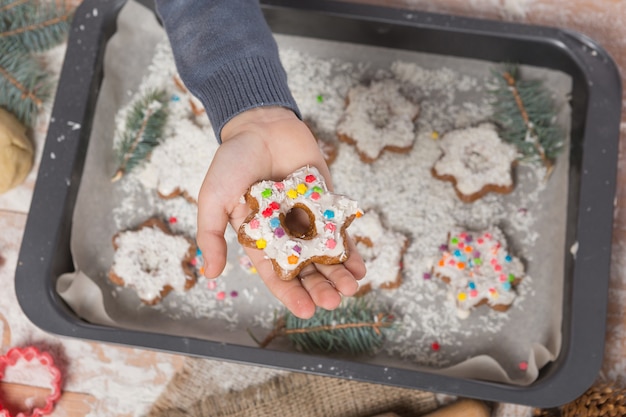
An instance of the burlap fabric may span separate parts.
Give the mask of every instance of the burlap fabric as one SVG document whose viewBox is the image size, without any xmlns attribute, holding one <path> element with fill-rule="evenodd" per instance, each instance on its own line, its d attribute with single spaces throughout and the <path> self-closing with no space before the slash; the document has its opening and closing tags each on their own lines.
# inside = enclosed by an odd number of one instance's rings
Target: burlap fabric
<svg viewBox="0 0 626 417">
<path fill-rule="evenodd" d="M 203 417 L 242 417 L 246 416 L 265 417 L 313 416 L 318 417 L 365 417 L 392 411 L 401 416 L 418 416 L 434 410 L 438 405 L 434 394 L 415 390 L 306 374 L 279 372 L 251 366 L 228 364 L 207 360 L 188 358 L 182 370 L 174 377 L 150 411 L 148 417 L 176 417 L 180 416 Z"/>
</svg>

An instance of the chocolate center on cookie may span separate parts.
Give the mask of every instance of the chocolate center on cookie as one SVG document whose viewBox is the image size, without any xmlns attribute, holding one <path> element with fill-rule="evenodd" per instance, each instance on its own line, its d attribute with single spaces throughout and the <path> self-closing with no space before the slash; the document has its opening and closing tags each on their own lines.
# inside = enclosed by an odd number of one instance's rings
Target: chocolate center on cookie
<svg viewBox="0 0 626 417">
<path fill-rule="evenodd" d="M 297 204 L 287 212 L 281 220 L 281 222 L 287 234 L 293 237 L 301 239 L 310 240 L 318 234 L 315 225 L 315 217 L 309 208 L 303 204 Z"/>
</svg>

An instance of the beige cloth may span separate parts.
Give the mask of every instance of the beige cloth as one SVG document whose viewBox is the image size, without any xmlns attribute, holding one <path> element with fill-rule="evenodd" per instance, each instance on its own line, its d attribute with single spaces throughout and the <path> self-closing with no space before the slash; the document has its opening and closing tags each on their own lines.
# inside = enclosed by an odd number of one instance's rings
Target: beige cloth
<svg viewBox="0 0 626 417">
<path fill-rule="evenodd" d="M 214 361 L 188 358 L 180 373 L 176 375 L 148 414 L 149 417 L 175 417 L 179 416 L 204 417 L 242 417 L 246 416 L 265 417 L 284 417 L 288 416 L 309 417 L 366 417 L 388 412 L 394 412 L 401 416 L 419 416 L 436 409 L 438 405 L 434 394 L 416 390 L 299 373 L 280 372 L 249 366 L 242 370 L 242 365 L 224 364 Z M 216 369 L 221 371 L 235 370 L 237 375 L 245 375 L 248 381 L 263 381 L 237 391 L 232 384 L 229 392 L 221 392 L 224 388 L 215 388 L 219 382 Z M 232 374 L 223 377 L 224 381 L 232 379 Z"/>
</svg>

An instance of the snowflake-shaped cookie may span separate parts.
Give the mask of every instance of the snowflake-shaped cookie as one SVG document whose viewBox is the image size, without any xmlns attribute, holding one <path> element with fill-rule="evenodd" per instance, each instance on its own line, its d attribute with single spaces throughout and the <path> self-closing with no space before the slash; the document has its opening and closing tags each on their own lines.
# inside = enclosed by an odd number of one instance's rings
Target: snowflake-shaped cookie
<svg viewBox="0 0 626 417">
<path fill-rule="evenodd" d="M 364 278 L 359 281 L 359 290 L 357 295 L 362 295 L 373 289 L 391 289 L 396 288 L 402 283 L 402 259 L 408 244 L 408 238 L 401 233 L 388 229 L 382 223 L 379 213 L 373 210 L 367 210 L 364 215 L 351 225 L 350 233 L 366 266 L 367 272 Z"/>
<path fill-rule="evenodd" d="M 345 229 L 349 226 L 353 219 L 361 214 L 356 202 L 344 196 L 329 192 L 322 176 L 316 168 L 307 166 L 295 171 L 282 181 L 265 180 L 253 185 L 245 195 L 245 199 L 252 211 L 239 230 L 239 240 L 242 245 L 263 250 L 271 261 L 278 276 L 284 280 L 293 279 L 307 264 L 314 263 L 333 264 L 344 262 L 348 257 L 348 250 L 345 244 Z M 298 213 L 306 215 L 309 224 L 301 229 L 295 226 L 295 219 Z"/>
<path fill-rule="evenodd" d="M 518 157 L 518 153 L 516 147 L 503 141 L 498 135 L 494 125 L 487 122 L 478 126 L 451 131 L 444 135 L 439 143 L 444 155 L 432 166 L 432 173 L 435 178 L 453 183 L 456 193 L 461 200 L 468 203 L 476 200 L 490 192 L 505 194 L 511 192 L 514 187 L 512 169 Z"/>
<path fill-rule="evenodd" d="M 405 152 L 411 149 L 415 141 L 414 122 L 419 113 L 419 105 L 412 102 L 402 95 L 400 91 L 400 84 L 393 80 L 373 81 L 369 86 L 359 85 L 352 88 L 348 93 L 347 106 L 337 128 L 337 132 L 340 140 L 354 145 L 361 158 L 365 162 L 372 162 L 380 156 L 382 152 L 386 150 L 400 152 Z"/>
</svg>

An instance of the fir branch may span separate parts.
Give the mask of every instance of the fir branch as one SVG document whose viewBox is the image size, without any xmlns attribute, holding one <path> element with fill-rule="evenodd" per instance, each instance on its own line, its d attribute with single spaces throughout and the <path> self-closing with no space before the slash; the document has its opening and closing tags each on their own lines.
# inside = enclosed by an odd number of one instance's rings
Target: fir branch
<svg viewBox="0 0 626 417">
<path fill-rule="evenodd" d="M 546 168 L 546 176 L 550 175 L 556 157 L 563 147 L 563 132 L 555 125 L 556 111 L 549 93 L 539 80 L 525 80 L 521 79 L 518 66 L 510 65 L 496 72 L 497 87 L 492 91 L 494 95 L 494 120 L 498 126 L 503 139 L 517 146 L 524 158 L 528 160 L 539 160 Z"/>
<path fill-rule="evenodd" d="M 15 1 L 9 2 L 1 6 L 0 7 L 0 12 L 5 12 L 8 10 L 18 7 L 18 6 L 27 2 L 31 0 L 17 0 Z"/>
<path fill-rule="evenodd" d="M 0 105 L 5 107 L 23 123 L 27 125 L 32 125 L 42 104 L 49 99 L 52 93 L 52 83 L 49 76 L 30 55 L 0 43 L 0 92 Z"/>
<path fill-rule="evenodd" d="M 126 125 L 117 149 L 118 157 L 118 167 L 111 182 L 117 181 L 148 157 L 154 148 L 159 145 L 162 140 L 168 113 L 168 98 L 165 90 L 147 91 L 133 106 L 126 119 Z"/>
<path fill-rule="evenodd" d="M 19 0 L 0 7 L 4 10 L 0 16 L 0 42 L 9 42 L 17 44 L 22 50 L 30 52 L 40 52 L 51 48 L 64 40 L 69 29 L 73 11 L 63 8 L 57 8 L 54 4 L 46 2 L 30 1 L 26 2 Z"/>
<path fill-rule="evenodd" d="M 394 327 L 393 316 L 380 312 L 375 312 L 370 305 L 360 299 L 356 299 L 345 303 L 337 309 L 331 311 L 318 309 L 315 315 L 309 320 L 301 319 L 287 312 L 277 320 L 271 333 L 262 341 L 257 340 L 251 335 L 260 347 L 266 347 L 275 339 L 279 337 L 287 337 L 297 349 L 305 352 L 340 353 L 346 353 L 356 355 L 375 352 L 381 348 L 386 338 L 384 332 Z"/>
</svg>

